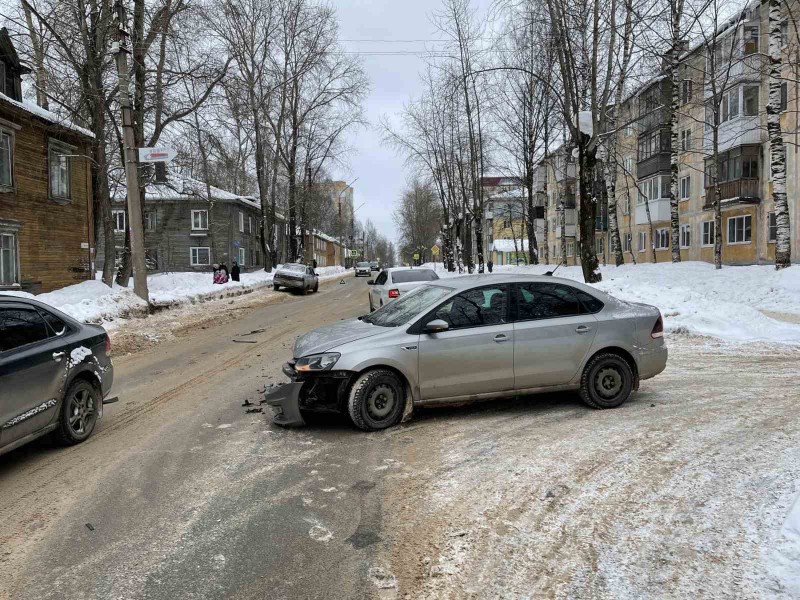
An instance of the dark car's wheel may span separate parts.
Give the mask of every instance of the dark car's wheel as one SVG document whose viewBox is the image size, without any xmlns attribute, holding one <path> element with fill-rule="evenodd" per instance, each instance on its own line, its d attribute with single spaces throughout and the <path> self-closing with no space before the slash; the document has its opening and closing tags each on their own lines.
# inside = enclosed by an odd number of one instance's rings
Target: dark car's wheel
<svg viewBox="0 0 800 600">
<path fill-rule="evenodd" d="M 318 292 L 319 286 L 319 281 L 317 280 L 313 289 L 313 292 L 316 293 Z"/>
<path fill-rule="evenodd" d="M 276 292 L 280 290 L 280 286 L 277 284 L 273 284 L 273 288 Z"/>
<path fill-rule="evenodd" d="M 84 380 L 78 380 L 69 385 L 62 404 L 58 427 L 54 432 L 54 436 L 57 442 L 63 445 L 73 445 L 84 441 L 90 436 L 97 422 L 98 408 L 102 400 L 101 395 L 95 386 Z"/>
<path fill-rule="evenodd" d="M 351 388 L 348 400 L 348 411 L 351 419 L 356 426 L 363 430 L 370 431 L 384 429 L 395 425 L 401 420 L 406 402 L 404 384 L 394 372 L 383 369 L 375 369 L 360 375 Z"/>
<path fill-rule="evenodd" d="M 627 361 L 619 355 L 611 353 L 603 353 L 592 358 L 585 368 L 582 375 L 580 392 L 582 400 L 588 405 L 594 408 L 612 408 L 617 407 L 624 403 L 630 395 L 633 385 L 633 373 L 631 367 Z"/>
</svg>

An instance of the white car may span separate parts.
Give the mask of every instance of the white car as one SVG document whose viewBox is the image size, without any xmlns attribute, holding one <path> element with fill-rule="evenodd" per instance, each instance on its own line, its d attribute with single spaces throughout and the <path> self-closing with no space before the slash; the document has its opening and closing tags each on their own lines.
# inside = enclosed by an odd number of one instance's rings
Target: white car
<svg viewBox="0 0 800 600">
<path fill-rule="evenodd" d="M 363 275 L 369 277 L 371 273 L 370 263 L 365 261 L 357 263 L 355 267 L 355 276 L 358 277 Z"/>
<path fill-rule="evenodd" d="M 370 287 L 369 292 L 369 302 L 371 312 L 403 294 L 425 283 L 438 280 L 438 276 L 432 269 L 422 268 L 391 268 L 381 271 L 375 279 L 367 282 Z"/>
</svg>

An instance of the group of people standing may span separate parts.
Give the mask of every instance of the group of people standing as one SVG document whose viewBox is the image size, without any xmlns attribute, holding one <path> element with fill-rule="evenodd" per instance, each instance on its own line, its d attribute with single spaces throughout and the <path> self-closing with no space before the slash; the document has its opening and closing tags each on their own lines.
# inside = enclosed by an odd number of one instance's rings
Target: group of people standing
<svg viewBox="0 0 800 600">
<path fill-rule="evenodd" d="M 213 284 L 222 284 L 226 283 L 230 280 L 236 281 L 240 281 L 240 267 L 235 259 L 233 265 L 229 272 L 226 263 L 217 264 L 213 264 Z"/>
</svg>

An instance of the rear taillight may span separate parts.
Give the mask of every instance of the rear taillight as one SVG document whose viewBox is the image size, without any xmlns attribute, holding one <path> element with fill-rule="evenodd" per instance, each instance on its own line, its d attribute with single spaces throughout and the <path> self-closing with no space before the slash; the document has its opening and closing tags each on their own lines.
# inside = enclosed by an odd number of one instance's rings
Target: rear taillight
<svg viewBox="0 0 800 600">
<path fill-rule="evenodd" d="M 389 298 L 397 298 L 401 295 L 398 289 L 390 289 L 388 293 Z"/>
<path fill-rule="evenodd" d="M 105 352 L 108 357 L 110 355 L 112 346 L 110 338 L 107 334 L 105 340 Z"/>
<path fill-rule="evenodd" d="M 663 319 L 659 311 L 659 316 L 655 323 L 651 332 L 651 338 L 655 338 L 654 339 L 663 337 L 664 333 L 663 324 Z"/>
</svg>

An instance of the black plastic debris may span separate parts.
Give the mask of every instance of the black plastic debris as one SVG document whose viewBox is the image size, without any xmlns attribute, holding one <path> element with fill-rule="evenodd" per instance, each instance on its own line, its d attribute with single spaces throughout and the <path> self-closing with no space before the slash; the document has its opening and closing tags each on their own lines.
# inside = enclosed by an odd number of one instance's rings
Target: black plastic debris
<svg viewBox="0 0 800 600">
<path fill-rule="evenodd" d="M 263 413 L 263 407 L 260 407 L 256 408 L 250 408 L 245 411 L 247 413 Z"/>
<path fill-rule="evenodd" d="M 234 339 L 231 341 L 238 343 L 243 343 L 254 344 L 258 342 L 254 340 L 246 340 Z"/>
<path fill-rule="evenodd" d="M 95 527 L 90 523 L 86 523 L 85 526 L 91 531 L 95 531 Z"/>
<path fill-rule="evenodd" d="M 253 406 L 253 403 L 250 402 L 249 399 L 245 399 L 241 406 L 245 407 L 252 406 Z"/>
</svg>

